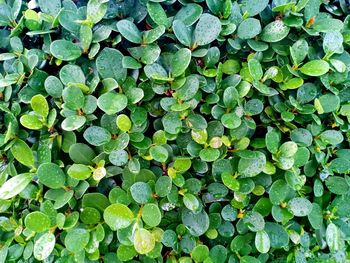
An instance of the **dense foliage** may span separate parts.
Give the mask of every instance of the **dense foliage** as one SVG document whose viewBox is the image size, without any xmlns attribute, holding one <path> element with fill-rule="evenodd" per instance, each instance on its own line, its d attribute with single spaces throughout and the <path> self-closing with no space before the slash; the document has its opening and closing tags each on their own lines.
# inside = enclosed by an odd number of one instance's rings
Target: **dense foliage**
<svg viewBox="0 0 350 263">
<path fill-rule="evenodd" d="M 350 44 L 350 3 L 345 0 L 334 1 L 318 0 L 242 0 L 238 1 L 224 0 L 40 0 L 27 2 L 20 0 L 0 0 L 0 262 L 104 262 L 183 263 L 346 262 L 350 259 L 350 146 L 350 56 L 347 50 Z"/>
</svg>

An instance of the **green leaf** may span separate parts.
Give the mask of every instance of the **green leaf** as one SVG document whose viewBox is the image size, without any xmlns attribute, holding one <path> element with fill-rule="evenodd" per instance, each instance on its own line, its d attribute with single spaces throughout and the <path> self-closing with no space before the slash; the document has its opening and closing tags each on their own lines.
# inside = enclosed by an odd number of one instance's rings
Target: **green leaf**
<svg viewBox="0 0 350 263">
<path fill-rule="evenodd" d="M 193 25 L 199 18 L 201 15 L 203 11 L 203 9 L 200 5 L 193 3 L 188 3 L 182 7 L 176 14 L 174 18 L 174 23 L 175 21 L 175 20 L 179 20 L 183 22 L 185 24 L 183 25 L 189 26 Z"/>
<path fill-rule="evenodd" d="M 65 85 L 69 85 L 73 83 L 80 83 L 85 84 L 86 79 L 84 73 L 80 67 L 76 65 L 69 64 L 62 67 L 59 73 L 59 75 L 61 82 Z"/>
<path fill-rule="evenodd" d="M 199 82 L 198 78 L 194 75 L 191 75 L 187 77 L 185 83 L 177 90 L 176 91 L 176 97 L 179 99 L 184 101 L 192 99 L 195 96 L 199 89 Z"/>
<path fill-rule="evenodd" d="M 51 222 L 49 217 L 45 214 L 41 212 L 37 211 L 30 213 L 25 217 L 24 223 L 26 227 L 27 228 L 35 232 L 43 232 L 49 229 L 51 225 Z"/>
<path fill-rule="evenodd" d="M 264 105 L 262 101 L 258 99 L 252 99 L 248 101 L 247 102 L 244 107 L 245 113 L 251 116 L 260 114 L 263 110 L 264 109 Z"/>
<path fill-rule="evenodd" d="M 179 20 L 174 20 L 173 23 L 173 30 L 175 35 L 179 42 L 185 46 L 190 47 L 192 42 L 192 32 L 191 28 L 186 26 L 183 21 Z"/>
<path fill-rule="evenodd" d="M 341 232 L 337 226 L 333 223 L 331 223 L 327 226 L 326 233 L 326 242 L 328 246 L 331 251 L 339 251 L 343 246 L 343 244 L 341 236 Z"/>
<path fill-rule="evenodd" d="M 252 77 L 256 80 L 260 80 L 263 76 L 263 71 L 261 65 L 259 61 L 255 59 L 252 59 L 248 61 L 248 65 L 249 71 Z"/>
<path fill-rule="evenodd" d="M 317 94 L 317 90 L 315 85 L 311 83 L 306 83 L 298 89 L 297 94 L 297 98 L 299 102 L 303 104 L 311 101 L 315 98 Z"/>
<path fill-rule="evenodd" d="M 235 87 L 229 86 L 231 87 L 227 87 L 224 91 L 223 97 L 223 101 L 226 107 L 229 108 L 233 108 L 238 104 L 239 100 L 239 95 L 237 90 Z"/>
<path fill-rule="evenodd" d="M 336 145 L 341 143 L 344 139 L 344 138 L 341 132 L 336 130 L 325 130 L 327 131 L 323 131 L 320 135 L 320 138 L 324 143 L 332 145 Z"/>
<path fill-rule="evenodd" d="M 313 190 L 316 197 L 318 197 L 322 196 L 324 192 L 324 188 L 322 183 L 321 180 L 317 179 L 316 179 L 314 183 Z"/>
<path fill-rule="evenodd" d="M 243 13 L 247 13 L 251 17 L 256 15 L 262 12 L 267 6 L 269 2 L 268 0 L 261 0 L 257 1 L 247 0 L 243 0 L 241 3 L 241 8 Z"/>
<path fill-rule="evenodd" d="M 76 143 L 72 145 L 71 145 L 69 149 L 69 154 L 70 158 L 74 161 L 74 163 L 82 164 L 86 164 L 87 165 L 91 164 L 92 160 L 95 156 L 95 154 L 94 150 L 87 145 L 82 143 Z"/>
<path fill-rule="evenodd" d="M 294 164 L 296 167 L 300 167 L 306 165 L 306 164 L 309 160 L 310 156 L 310 151 L 305 147 L 298 147 L 298 151 L 297 152 L 294 156 Z"/>
<path fill-rule="evenodd" d="M 153 235 L 147 230 L 143 228 L 140 228 L 135 231 L 134 239 L 133 239 L 135 250 L 140 254 L 146 254 L 152 251 L 155 246 L 155 239 Z"/>
<path fill-rule="evenodd" d="M 80 216 L 80 220 L 85 224 L 96 224 L 100 221 L 101 217 L 100 212 L 95 208 L 90 207 L 86 207 L 81 211 Z"/>
<path fill-rule="evenodd" d="M 117 125 L 120 130 L 124 132 L 128 132 L 131 128 L 131 122 L 130 118 L 126 115 L 124 114 L 120 114 L 119 116 L 118 114 L 117 121 Z"/>
<path fill-rule="evenodd" d="M 183 74 L 187 68 L 190 63 L 191 59 L 191 52 L 190 50 L 186 48 L 182 48 L 175 53 L 173 57 L 171 67 L 171 71 L 170 71 L 173 77 L 177 77 Z"/>
<path fill-rule="evenodd" d="M 128 261 L 133 259 L 137 254 L 136 250 L 135 250 L 134 246 L 127 246 L 123 244 L 119 245 L 117 251 L 117 256 L 119 260 L 125 262 L 123 261 Z M 113 258 L 114 260 L 114 257 Z"/>
<path fill-rule="evenodd" d="M 135 182 L 130 188 L 131 195 L 134 200 L 138 203 L 140 204 L 144 204 L 150 202 L 152 198 L 152 190 L 150 186 L 146 183 L 142 182 Z"/>
<path fill-rule="evenodd" d="M 310 223 L 314 229 L 321 229 L 323 226 L 323 213 L 322 209 L 317 203 L 313 203 L 313 206 L 311 211 L 308 217 Z"/>
<path fill-rule="evenodd" d="M 251 256 L 244 256 L 240 258 L 240 263 L 257 263 L 261 262 L 261 261 Z"/>
<path fill-rule="evenodd" d="M 115 231 L 116 230 L 123 229 L 129 226 L 132 222 L 134 218 L 134 215 L 132 211 L 126 206 L 122 204 L 113 204 L 109 206 L 104 210 L 103 216 L 106 223 L 111 229 Z"/>
<path fill-rule="evenodd" d="M 302 128 L 297 128 L 292 131 L 290 136 L 293 141 L 300 146 L 307 146 L 305 147 L 311 146 L 311 145 L 313 141 L 312 135 L 309 130 Z"/>
<path fill-rule="evenodd" d="M 109 158 L 109 160 L 113 165 L 120 166 L 126 165 L 128 163 L 129 157 L 128 153 L 124 150 L 114 150 L 110 153 Z"/>
<path fill-rule="evenodd" d="M 14 143 L 11 148 L 11 152 L 15 159 L 22 164 L 29 167 L 34 167 L 34 155 L 31 149 L 23 140 L 17 139 L 14 142 Z"/>
<path fill-rule="evenodd" d="M 107 10 L 108 6 L 107 4 L 108 0 L 89 0 L 87 4 L 87 19 L 95 24 L 99 22 L 104 16 Z"/>
<path fill-rule="evenodd" d="M 200 151 L 199 155 L 202 161 L 207 162 L 212 162 L 218 159 L 220 155 L 220 151 L 218 149 L 210 148 L 205 148 Z"/>
<path fill-rule="evenodd" d="M 61 26 L 70 32 L 77 35 L 79 34 L 80 27 L 78 23 L 76 22 L 77 18 L 82 20 L 86 18 L 86 16 L 82 14 L 77 12 L 77 8 L 76 7 L 74 8 L 65 8 L 63 9 L 58 17 L 59 22 Z"/>
<path fill-rule="evenodd" d="M 314 100 L 316 101 L 315 102 L 315 108 L 316 108 L 319 114 L 329 113 L 338 110 L 340 106 L 340 99 L 339 97 L 335 95 L 330 93 L 327 93 Z M 316 104 L 319 104 L 320 107 L 316 107 L 317 106 Z"/>
<path fill-rule="evenodd" d="M 228 59 L 230 60 L 226 60 L 222 65 L 222 69 L 223 73 L 230 75 L 231 75 L 235 74 L 239 72 L 241 68 L 241 66 L 238 60 Z M 225 99 L 225 96 L 224 97 Z"/>
<path fill-rule="evenodd" d="M 123 59 L 122 64 L 124 68 L 137 69 L 142 68 L 142 64 L 140 63 L 135 59 L 129 56 L 124 56 Z"/>
<path fill-rule="evenodd" d="M 279 149 L 278 154 L 281 157 L 291 157 L 295 155 L 298 149 L 298 147 L 296 143 L 291 141 L 289 141 L 282 144 Z"/>
<path fill-rule="evenodd" d="M 49 107 L 47 102 L 44 96 L 40 95 L 36 95 L 32 97 L 31 102 L 31 106 L 32 108 L 35 112 L 43 117 L 47 117 L 49 113 Z"/>
<path fill-rule="evenodd" d="M 315 77 L 317 76 L 321 76 L 325 74 L 329 71 L 330 68 L 328 62 L 327 62 L 323 60 L 312 60 L 303 65 L 300 69 L 301 72 L 306 75 Z"/>
<path fill-rule="evenodd" d="M 167 16 L 161 4 L 153 2 L 148 2 L 147 5 L 147 10 L 149 15 L 152 19 L 157 25 L 162 25 L 166 27 L 168 27 L 168 23 L 169 24 Z"/>
<path fill-rule="evenodd" d="M 344 49 L 343 44 L 343 37 L 341 33 L 336 31 L 334 32 L 329 32 L 325 34 L 323 41 L 323 49 L 325 53 L 330 55 L 336 53 L 340 54 L 343 53 Z"/>
<path fill-rule="evenodd" d="M 143 36 L 143 40 L 145 44 L 150 44 L 154 42 L 162 36 L 165 32 L 165 26 L 161 25 L 159 26 L 158 26 L 153 29 L 146 31 L 144 31 Z"/>
<path fill-rule="evenodd" d="M 162 217 L 161 213 L 157 205 L 155 204 L 148 203 L 147 205 L 146 203 L 142 210 L 142 219 L 148 226 L 153 227 L 157 226 L 160 224 Z"/>
<path fill-rule="evenodd" d="M 54 76 L 50 76 L 46 78 L 45 83 L 44 82 L 46 92 L 51 96 L 55 98 L 58 98 L 62 96 L 63 89 L 63 85 L 62 84 L 58 78 Z"/>
<path fill-rule="evenodd" d="M 285 38 L 288 34 L 290 30 L 290 28 L 284 24 L 282 20 L 277 20 L 270 23 L 264 27 L 260 35 L 262 41 L 270 43 L 273 42 L 277 42 Z"/>
<path fill-rule="evenodd" d="M 5 182 L 0 188 L 0 199 L 4 200 L 9 199 L 17 195 L 23 191 L 32 180 L 33 174 L 29 173 L 23 173 L 10 178 L 10 179 Z"/>
<path fill-rule="evenodd" d="M 332 160 L 329 166 L 330 170 L 331 170 L 334 172 L 341 174 L 346 174 L 350 172 L 350 160 L 343 158 L 336 158 Z"/>
<path fill-rule="evenodd" d="M 161 52 L 161 51 L 158 45 L 154 44 L 148 44 L 150 45 L 142 46 L 138 47 L 128 48 L 128 50 L 133 57 L 141 62 L 145 64 L 150 64 L 154 63 L 158 59 Z"/>
<path fill-rule="evenodd" d="M 329 177 L 328 177 L 325 183 L 330 192 L 339 195 L 345 194 L 350 190 L 349 186 L 346 181 L 345 178 L 338 176 L 331 176 Z"/>
<path fill-rule="evenodd" d="M 229 188 L 230 190 L 235 191 L 239 191 L 240 187 L 240 184 L 238 180 L 233 176 L 229 173 L 228 172 L 224 172 L 223 174 L 222 172 L 221 178 L 225 186 Z"/>
<path fill-rule="evenodd" d="M 162 163 L 166 162 L 166 161 L 168 158 L 168 151 L 162 146 L 158 145 L 150 148 L 150 154 L 154 160 Z"/>
<path fill-rule="evenodd" d="M 191 211 L 187 209 L 185 209 L 182 213 L 182 221 L 185 226 L 191 235 L 198 237 L 202 235 L 208 230 L 209 226 L 209 218 L 206 212 L 202 210 L 202 211 L 198 213 L 194 213 Z"/>
<path fill-rule="evenodd" d="M 142 39 L 142 35 L 141 33 L 135 25 L 134 23 L 128 20 L 125 19 L 123 20 L 118 21 L 117 26 L 118 30 L 122 36 L 132 43 L 136 43 L 137 44 L 141 43 Z"/>
<path fill-rule="evenodd" d="M 27 115 L 22 115 L 20 119 L 20 123 L 26 128 L 34 130 L 41 130 L 39 129 L 43 128 L 43 124 L 36 115 L 32 115 L 26 114 Z"/>
<path fill-rule="evenodd" d="M 170 193 L 172 186 L 172 181 L 170 177 L 166 176 L 160 176 L 156 182 L 155 186 L 155 190 L 156 194 L 160 197 L 164 197 L 168 195 Z"/>
<path fill-rule="evenodd" d="M 261 30 L 261 26 L 259 20 L 258 20 L 254 18 L 249 18 L 247 19 L 242 21 L 242 23 L 238 26 L 237 33 L 238 37 L 242 39 L 251 39 L 260 34 Z"/>
<path fill-rule="evenodd" d="M 182 123 L 178 114 L 179 113 L 173 112 L 167 114 L 162 118 L 162 122 L 165 131 L 171 134 L 177 134 L 180 130 L 182 126 Z"/>
<path fill-rule="evenodd" d="M 266 158 L 264 154 L 260 152 L 256 151 L 251 153 L 253 154 L 251 158 L 241 158 L 238 163 L 238 172 L 244 177 L 253 177 L 257 175 L 262 172 L 266 164 Z"/>
<path fill-rule="evenodd" d="M 53 250 L 56 242 L 56 239 L 53 233 L 49 232 L 50 233 L 46 233 L 41 236 L 35 241 L 33 251 L 34 258 L 41 261 L 42 260 L 44 260 L 49 257 Z"/>
<path fill-rule="evenodd" d="M 262 231 L 263 230 L 265 226 L 265 222 L 263 216 L 259 213 L 255 211 L 250 211 L 252 212 L 247 212 L 247 213 L 243 219 L 243 222 L 248 228 L 249 229 L 254 232 Z"/>
<path fill-rule="evenodd" d="M 16 55 L 12 53 L 4 53 L 0 54 L 0 61 L 3 61 L 10 60 L 16 57 Z"/>
<path fill-rule="evenodd" d="M 24 14 L 25 20 L 26 18 L 25 24 L 28 29 L 35 31 L 35 30 L 39 30 L 41 26 L 41 21 L 40 21 L 38 13 L 33 10 L 29 9 L 25 11 Z"/>
<path fill-rule="evenodd" d="M 233 129 L 237 128 L 241 125 L 242 121 L 240 117 L 235 113 L 227 113 L 223 115 L 222 114 L 221 120 L 221 124 L 222 122 L 223 126 L 229 129 Z"/>
<path fill-rule="evenodd" d="M 280 87 L 282 90 L 295 89 L 296 89 L 302 86 L 304 82 L 305 81 L 301 78 L 294 78 L 290 79 L 283 83 L 280 83 Z"/>
<path fill-rule="evenodd" d="M 68 251 L 75 253 L 77 253 L 84 250 L 84 249 L 88 244 L 90 238 L 90 234 L 89 233 L 86 229 L 80 228 L 76 228 L 67 232 L 67 235 L 65 236 L 64 243 Z"/>
<path fill-rule="evenodd" d="M 0 250 L 0 261 L 1 263 L 5 263 L 5 261 L 9 251 L 9 247 L 8 245 L 4 245 Z"/>
<path fill-rule="evenodd" d="M 96 67 L 98 72 L 101 76 L 104 79 L 109 78 L 113 78 L 119 82 L 123 82 L 125 80 L 127 73 L 127 69 L 123 68 L 122 64 L 123 58 L 123 54 L 119 51 L 115 49 L 109 48 L 104 48 L 99 54 L 96 60 Z"/>
<path fill-rule="evenodd" d="M 308 53 L 309 45 L 308 47 L 308 42 L 304 39 L 298 39 L 290 48 L 290 54 L 294 65 L 299 65 L 306 57 Z"/>
<path fill-rule="evenodd" d="M 168 74 L 166 70 L 160 65 L 156 63 L 153 64 L 145 66 L 144 70 L 147 77 L 151 79 L 158 80 L 169 80 Z"/>
<path fill-rule="evenodd" d="M 196 262 L 204 262 L 209 256 L 209 249 L 206 245 L 202 245 L 200 244 L 195 247 L 194 248 L 191 253 L 192 259 Z"/>
<path fill-rule="evenodd" d="M 347 1 L 287 0 L 130 0 L 126 1 L 90 0 L 83 1 L 59 0 L 1 0 L 0 5 L 0 115 L 1 122 L 0 143 L 0 217 L 1 237 L 0 262 L 63 261 L 145 262 L 168 261 L 213 263 L 230 262 L 254 263 L 269 262 L 343 261 L 347 250 L 350 183 L 350 94 L 349 83 L 350 57 L 349 52 L 350 34 Z"/>
<path fill-rule="evenodd" d="M 216 17 L 212 15 L 208 14 L 202 14 L 194 30 L 194 43 L 197 45 L 201 46 L 209 44 L 215 40 L 216 40 L 221 31 L 222 28 L 220 20 Z"/>
<path fill-rule="evenodd" d="M 53 189 L 57 189 L 61 188 L 65 185 L 66 177 L 64 173 L 57 164 L 51 163 L 45 163 L 40 165 L 37 171 L 37 175 L 40 183 L 44 184 L 46 186 Z"/>
<path fill-rule="evenodd" d="M 272 185 L 269 192 L 269 198 L 272 204 L 276 205 L 280 205 L 285 200 L 287 196 L 289 191 L 289 187 L 287 183 L 283 180 L 279 179 L 280 180 L 276 180 Z"/>
<path fill-rule="evenodd" d="M 89 143 L 94 146 L 100 146 L 107 143 L 111 140 L 111 135 L 108 130 L 98 126 L 91 126 L 85 130 L 83 136 L 85 140 Z"/>
<path fill-rule="evenodd" d="M 87 52 L 88 51 L 92 41 L 92 29 L 87 25 L 81 25 L 79 33 L 79 37 L 81 46 L 83 50 L 83 52 Z"/>
<path fill-rule="evenodd" d="M 102 95 L 98 98 L 97 103 L 98 107 L 106 113 L 110 115 L 117 113 L 125 109 L 128 103 L 127 97 L 123 94 L 112 92 L 107 92 Z"/>
<path fill-rule="evenodd" d="M 66 61 L 71 61 L 76 59 L 80 57 L 82 53 L 81 49 L 76 45 L 71 42 L 66 40 L 60 39 L 61 40 L 56 40 L 51 43 L 50 47 L 50 51 L 53 56 L 61 60 Z"/>
<path fill-rule="evenodd" d="M 87 166 L 82 164 L 72 164 L 67 171 L 67 174 L 71 177 L 78 180 L 84 180 L 88 179 L 91 175 L 92 173 L 91 169 Z"/>
<path fill-rule="evenodd" d="M 47 13 L 53 16 L 54 16 L 60 11 L 61 5 L 61 1 L 57 0 L 39 0 L 38 3 L 41 10 L 45 13 Z"/>
<path fill-rule="evenodd" d="M 70 116 L 69 116 L 65 119 L 63 121 L 61 125 L 62 129 L 66 131 L 71 131 L 76 130 L 82 127 L 86 122 L 86 117 L 84 116 L 72 115 Z"/>
<path fill-rule="evenodd" d="M 219 15 L 222 9 L 223 9 L 223 5 L 224 1 L 210 0 L 206 0 L 206 3 L 211 12 L 216 15 Z"/>
<path fill-rule="evenodd" d="M 329 61 L 331 65 L 335 68 L 336 71 L 340 73 L 344 73 L 346 70 L 347 69 L 345 63 L 339 60 L 334 59 L 330 59 Z"/>
<path fill-rule="evenodd" d="M 255 238 L 255 246 L 260 253 L 268 253 L 268 252 L 270 249 L 270 239 L 268 235 L 264 230 L 261 230 L 257 232 Z"/>
<path fill-rule="evenodd" d="M 288 245 L 289 241 L 289 237 L 288 233 L 283 226 L 280 225 L 276 223 L 266 222 L 264 230 L 268 234 L 270 242 L 271 248 L 282 248 Z"/>
<path fill-rule="evenodd" d="M 192 211 L 197 211 L 200 206 L 199 207 L 199 202 L 197 198 L 193 195 L 189 193 L 186 193 L 183 198 L 183 202 L 186 208 L 187 208 Z"/>
<path fill-rule="evenodd" d="M 87 207 L 91 207 L 95 208 L 101 212 L 102 212 L 108 207 L 110 203 L 107 197 L 104 195 L 100 193 L 87 193 L 83 196 L 82 201 L 82 206 L 83 208 Z"/>
<path fill-rule="evenodd" d="M 319 16 L 315 21 L 312 28 L 316 31 L 321 32 L 329 32 L 340 31 L 342 30 L 344 25 L 342 21 L 337 19 L 334 19 L 329 16 Z"/>
<path fill-rule="evenodd" d="M 190 169 L 191 167 L 191 159 L 184 157 L 177 157 L 174 163 L 174 167 L 177 171 L 184 172 Z"/>
<path fill-rule="evenodd" d="M 62 96 L 65 103 L 64 106 L 69 109 L 72 110 L 76 110 L 80 109 L 84 106 L 85 100 L 84 94 L 83 93 L 80 88 L 79 88 L 75 86 L 69 86 L 64 89 L 63 92 Z"/>
<path fill-rule="evenodd" d="M 310 214 L 312 210 L 312 204 L 309 200 L 305 199 L 307 198 L 295 197 L 288 202 L 288 209 L 292 212 L 294 216 L 301 217 L 306 216 Z"/>
</svg>

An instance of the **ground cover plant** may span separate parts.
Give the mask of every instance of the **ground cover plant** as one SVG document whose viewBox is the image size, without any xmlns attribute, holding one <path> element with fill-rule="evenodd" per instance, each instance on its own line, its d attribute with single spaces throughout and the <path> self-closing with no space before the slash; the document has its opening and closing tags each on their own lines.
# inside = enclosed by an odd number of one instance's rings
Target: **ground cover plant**
<svg viewBox="0 0 350 263">
<path fill-rule="evenodd" d="M 40 0 L 27 2 L 20 0 L 0 0 L 0 262 L 107 262 L 179 263 L 202 262 L 208 263 L 323 262 L 348 262 L 350 258 L 350 201 L 350 130 L 350 56 L 348 52 L 350 41 L 349 1 L 290 0 L 108 0 Z"/>
</svg>

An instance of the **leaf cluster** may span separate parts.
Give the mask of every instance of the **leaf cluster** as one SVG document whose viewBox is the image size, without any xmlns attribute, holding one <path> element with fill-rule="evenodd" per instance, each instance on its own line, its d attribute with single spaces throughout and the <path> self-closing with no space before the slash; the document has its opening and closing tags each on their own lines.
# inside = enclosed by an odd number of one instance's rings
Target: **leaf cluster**
<svg viewBox="0 0 350 263">
<path fill-rule="evenodd" d="M 319 0 L 78 0 L 0 0 L 0 262 L 32 262 L 191 263 L 340 262 L 348 262 L 350 258 L 350 145 L 350 4 L 348 0 L 323 1 Z"/>
</svg>

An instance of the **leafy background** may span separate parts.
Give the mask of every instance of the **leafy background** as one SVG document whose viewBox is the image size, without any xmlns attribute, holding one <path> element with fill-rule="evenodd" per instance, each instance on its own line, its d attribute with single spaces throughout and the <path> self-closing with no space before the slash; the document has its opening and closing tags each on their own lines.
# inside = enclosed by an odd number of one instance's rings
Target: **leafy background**
<svg viewBox="0 0 350 263">
<path fill-rule="evenodd" d="M 91 0 L 87 1 L 53 0 L 22 1 L 18 0 L 0 0 L 0 214 L 0 262 L 163 262 L 248 263 L 281 262 L 348 262 L 350 233 L 349 213 L 350 171 L 349 125 L 350 115 L 350 56 L 348 52 L 350 40 L 349 1 L 303 0 L 255 0 Z"/>
</svg>

